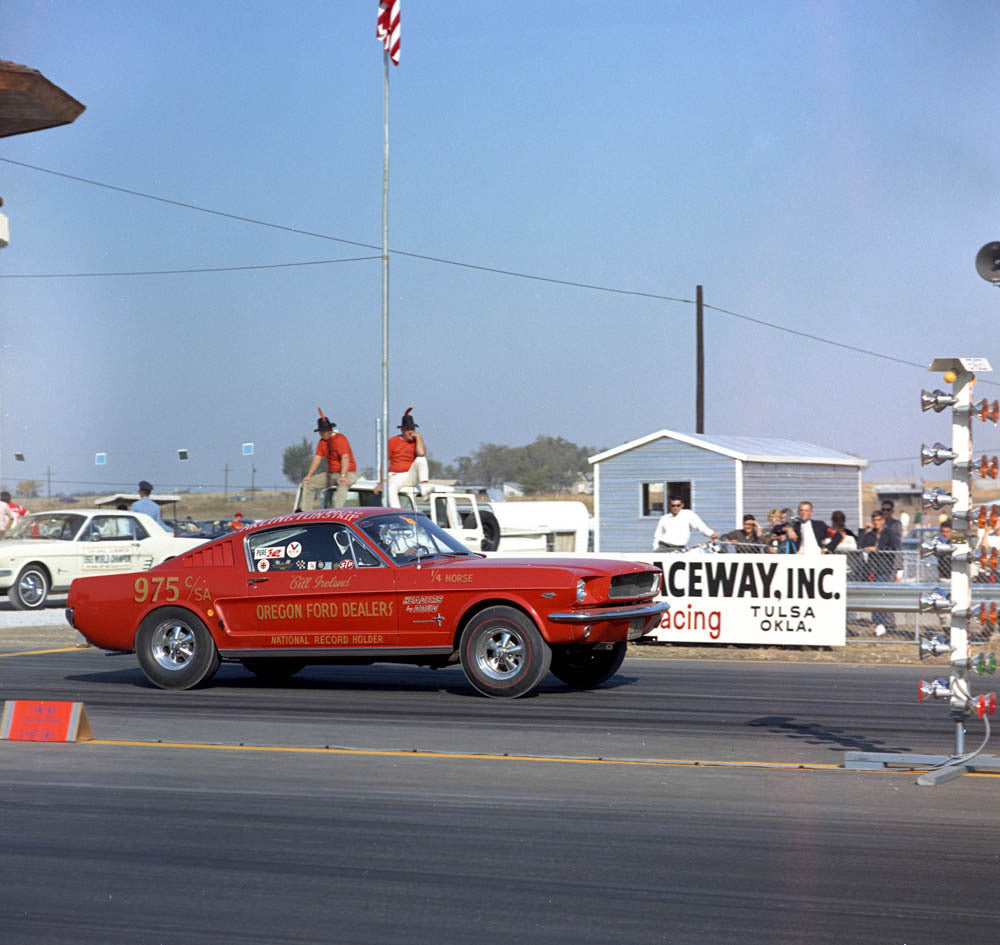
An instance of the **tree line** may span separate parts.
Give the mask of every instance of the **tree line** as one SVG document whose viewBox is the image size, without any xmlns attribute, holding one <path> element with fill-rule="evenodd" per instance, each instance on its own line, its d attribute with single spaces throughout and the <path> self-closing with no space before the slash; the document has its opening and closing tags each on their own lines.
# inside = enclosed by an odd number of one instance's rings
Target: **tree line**
<svg viewBox="0 0 1000 945">
<path fill-rule="evenodd" d="M 588 457 L 599 451 L 593 447 L 579 446 L 561 437 L 538 436 L 534 442 L 521 446 L 482 443 L 477 450 L 466 456 L 460 456 L 452 464 L 444 464 L 428 456 L 431 477 L 435 479 L 454 479 L 464 484 L 498 487 L 505 482 L 518 482 L 528 494 L 565 491 L 590 470 Z M 301 441 L 286 448 L 283 455 L 283 474 L 296 485 L 305 476 L 316 446 L 304 437 Z M 375 474 L 371 467 L 363 470 L 359 467 L 359 474 L 370 477 Z"/>
</svg>

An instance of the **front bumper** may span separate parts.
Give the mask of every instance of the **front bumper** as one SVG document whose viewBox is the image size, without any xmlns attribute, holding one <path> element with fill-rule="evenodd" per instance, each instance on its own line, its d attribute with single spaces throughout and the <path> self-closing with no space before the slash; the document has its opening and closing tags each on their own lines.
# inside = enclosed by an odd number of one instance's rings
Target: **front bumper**
<svg viewBox="0 0 1000 945">
<path fill-rule="evenodd" d="M 596 623 L 612 620 L 628 620 L 657 617 L 669 610 L 670 605 L 666 600 L 642 605 L 630 605 L 574 611 L 549 613 L 548 619 L 555 622 Z"/>
</svg>

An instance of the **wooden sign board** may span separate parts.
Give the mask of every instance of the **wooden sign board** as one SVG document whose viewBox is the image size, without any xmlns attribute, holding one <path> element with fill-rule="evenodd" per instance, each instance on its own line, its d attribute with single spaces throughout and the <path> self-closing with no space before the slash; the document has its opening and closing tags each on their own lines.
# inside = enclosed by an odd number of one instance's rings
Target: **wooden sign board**
<svg viewBox="0 0 1000 945">
<path fill-rule="evenodd" d="M 17 700 L 5 702 L 3 714 L 0 720 L 0 739 L 18 741 L 69 742 L 87 741 L 94 738 L 83 702 L 62 702 Z"/>
</svg>

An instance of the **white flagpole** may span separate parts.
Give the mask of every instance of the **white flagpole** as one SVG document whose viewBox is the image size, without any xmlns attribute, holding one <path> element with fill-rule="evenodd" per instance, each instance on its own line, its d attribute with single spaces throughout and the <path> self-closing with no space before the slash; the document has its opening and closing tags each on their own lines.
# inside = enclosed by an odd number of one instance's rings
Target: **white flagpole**
<svg viewBox="0 0 1000 945">
<path fill-rule="evenodd" d="M 384 149 L 382 203 L 382 409 L 381 416 L 382 435 L 380 445 L 379 459 L 383 504 L 388 505 L 388 462 L 387 453 L 389 384 L 388 363 L 389 258 L 388 253 L 388 206 L 389 158 L 389 53 L 387 48 L 384 54 Z"/>
</svg>

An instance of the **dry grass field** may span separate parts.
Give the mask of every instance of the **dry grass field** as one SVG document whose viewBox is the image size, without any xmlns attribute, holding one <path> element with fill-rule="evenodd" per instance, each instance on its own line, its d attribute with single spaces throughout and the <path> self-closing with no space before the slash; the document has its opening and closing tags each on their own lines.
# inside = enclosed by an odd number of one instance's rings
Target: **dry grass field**
<svg viewBox="0 0 1000 945">
<path fill-rule="evenodd" d="M 292 511 L 295 494 L 294 490 L 269 492 L 256 491 L 253 496 L 248 492 L 231 492 L 228 497 L 221 493 L 183 493 L 175 509 L 169 505 L 163 509 L 166 517 L 190 518 L 196 521 L 222 519 L 231 520 L 237 510 L 246 518 L 255 520 L 272 517 Z M 59 508 L 73 508 L 65 500 L 41 498 L 19 500 L 30 512 L 39 512 Z M 80 497 L 75 504 L 79 507 L 89 507 L 91 497 Z"/>
<path fill-rule="evenodd" d="M 285 514 L 293 510 L 295 491 L 291 489 L 285 491 L 257 491 L 252 495 L 248 492 L 232 492 L 227 496 L 222 493 L 182 493 L 175 511 L 170 505 L 165 508 L 164 515 L 168 517 L 190 518 L 196 521 L 224 519 L 229 521 L 238 510 L 245 519 L 257 520 Z M 54 509 L 70 507 L 65 500 L 41 498 L 18 500 L 33 513 Z M 540 494 L 526 499 L 510 501 L 562 500 L 571 499 L 582 501 L 593 514 L 593 495 L 576 496 Z M 81 507 L 86 507 L 90 501 L 88 497 L 81 497 L 76 504 Z"/>
</svg>

